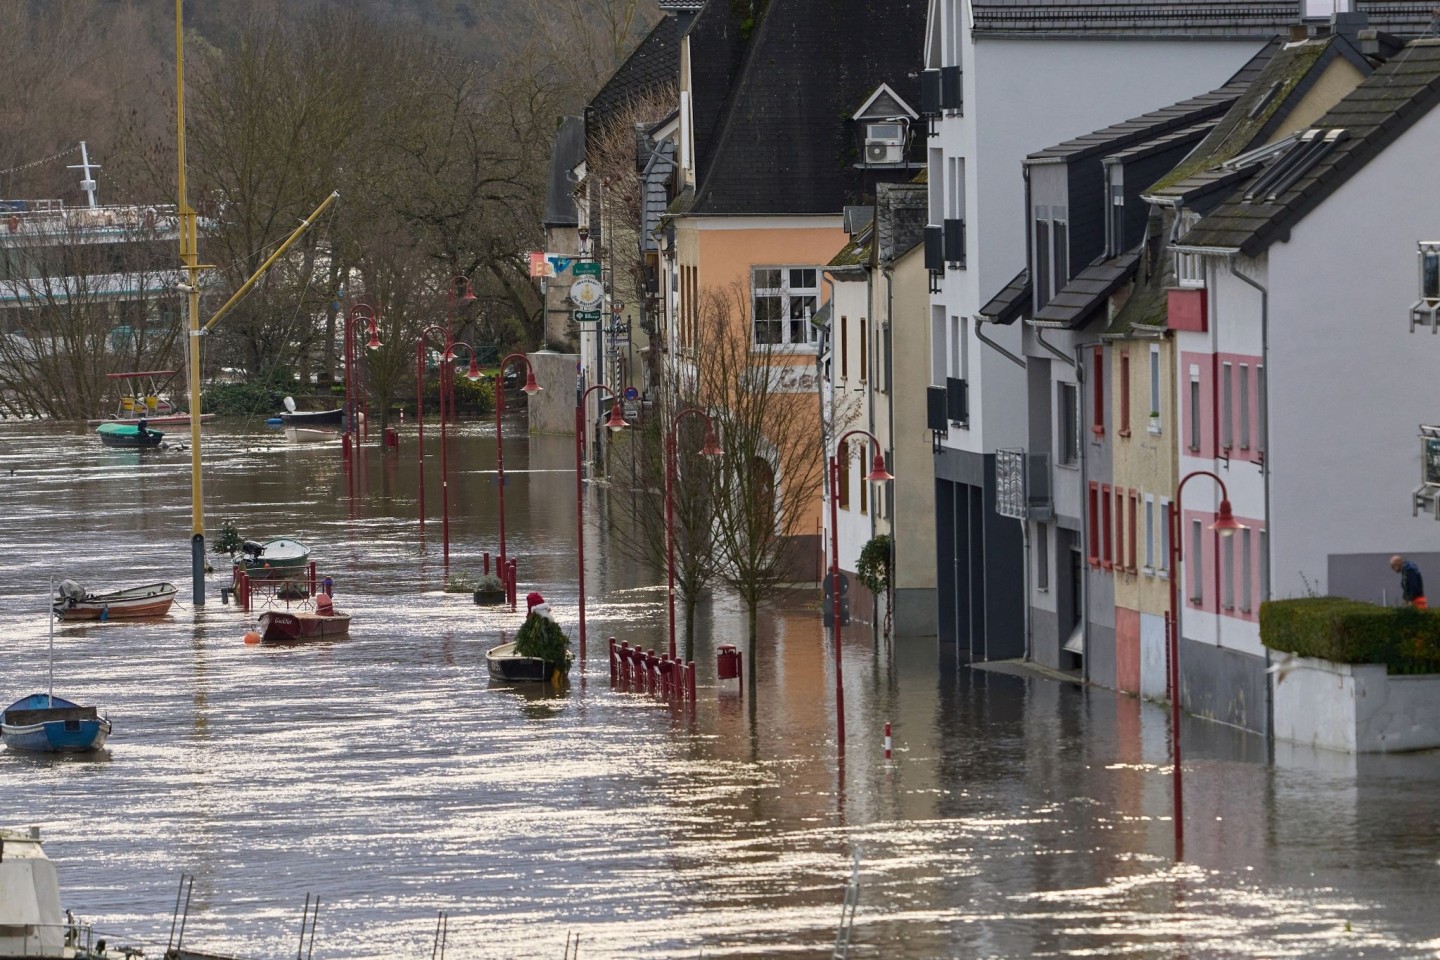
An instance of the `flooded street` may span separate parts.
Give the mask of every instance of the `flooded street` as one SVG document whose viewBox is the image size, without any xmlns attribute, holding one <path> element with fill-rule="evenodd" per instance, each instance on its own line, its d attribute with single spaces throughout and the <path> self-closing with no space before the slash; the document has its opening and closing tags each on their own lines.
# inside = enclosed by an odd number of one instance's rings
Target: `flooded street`
<svg viewBox="0 0 1440 960">
<path fill-rule="evenodd" d="M 286 649 L 244 645 L 254 618 L 220 602 L 229 567 L 218 555 L 203 609 L 190 604 L 190 453 L 103 449 L 90 431 L 0 422 L 0 616 L 4 703 L 47 687 L 47 580 L 69 577 L 91 587 L 171 579 L 180 599 L 164 620 L 55 626 L 55 692 L 104 710 L 116 724 L 107 750 L 95 758 L 47 759 L 0 751 L 0 826 L 41 826 L 66 905 L 116 943 L 163 954 L 182 872 L 196 877 L 184 942 L 192 949 L 259 959 L 294 955 L 307 893 L 321 899 L 314 958 L 422 958 L 431 955 L 438 910 L 448 912 L 448 958 L 560 958 L 578 935 L 580 957 L 830 957 L 855 851 L 861 884 L 850 957 L 1440 957 L 1440 755 L 1353 758 L 1278 745 L 1272 767 L 1261 739 L 1197 720 L 1185 726 L 1186 864 L 1173 865 L 1166 710 L 1104 691 L 948 665 L 932 640 L 877 648 L 866 625 L 848 627 L 844 650 L 847 754 L 836 762 L 832 665 L 813 594 L 794 595 L 763 616 L 757 698 L 714 680 L 714 643 L 743 643 L 743 609 L 725 597 L 703 605 L 698 620 L 699 706 L 692 712 L 610 687 L 602 639 L 610 634 L 655 648 L 664 641 L 664 577 L 610 551 L 589 491 L 589 656 L 565 690 L 523 690 L 489 682 L 483 652 L 523 617 L 443 590 L 439 428 L 426 423 L 426 533 L 419 537 L 414 425 L 402 426 L 398 456 L 372 445 L 353 476 L 334 445 L 292 445 L 264 426 L 206 425 L 204 450 L 207 535 L 212 545 L 226 517 L 248 538 L 298 537 L 336 583 L 336 605 L 354 615 L 349 640 Z M 519 560 L 520 593 L 539 590 L 570 629 L 576 618 L 573 438 L 525 438 L 518 419 L 505 446 L 507 547 Z M 450 573 L 477 576 L 483 551 L 498 552 L 494 424 L 465 423 L 450 434 Z M 884 722 L 893 722 L 895 762 L 883 761 Z"/>
</svg>

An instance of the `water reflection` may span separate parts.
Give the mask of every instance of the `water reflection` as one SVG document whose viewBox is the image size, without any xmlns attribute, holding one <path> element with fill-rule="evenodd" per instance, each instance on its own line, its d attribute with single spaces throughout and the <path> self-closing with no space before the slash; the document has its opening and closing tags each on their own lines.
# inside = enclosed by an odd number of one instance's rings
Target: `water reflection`
<svg viewBox="0 0 1440 960">
<path fill-rule="evenodd" d="M 105 760 L 52 762 L 0 752 L 7 822 L 43 826 L 68 905 L 127 943 L 164 944 L 180 872 L 196 874 L 187 945 L 257 958 L 293 952 L 306 893 L 322 897 L 316 957 L 425 957 L 440 908 L 450 913 L 447 953 L 454 958 L 555 957 L 578 934 L 584 957 L 829 956 L 853 851 L 860 850 L 862 888 L 850 956 L 1433 957 L 1439 949 L 1430 901 L 1440 852 L 1436 757 L 1348 758 L 1281 746 L 1271 767 L 1257 738 L 1208 723 L 1187 721 L 1186 830 L 1191 863 L 1173 867 L 1165 711 L 1105 692 L 952 666 L 931 641 L 876 645 L 861 626 L 848 629 L 843 652 L 848 751 L 836 757 L 832 661 L 811 594 L 793 594 L 763 619 L 757 696 L 713 677 L 715 645 L 743 641 L 744 608 L 724 595 L 701 604 L 698 621 L 699 707 L 692 712 L 609 686 L 604 637 L 659 648 L 665 636 L 663 575 L 608 551 L 598 528 L 586 546 L 590 651 L 563 690 L 490 684 L 483 653 L 524 616 L 443 591 L 447 574 L 476 574 L 498 548 L 493 423 L 464 423 L 451 432 L 450 567 L 441 561 L 438 431 L 427 431 L 426 537 L 419 537 L 414 427 L 406 427 L 398 456 L 373 445 L 348 473 L 337 449 L 285 444 L 261 428 L 206 427 L 206 492 L 210 535 L 230 516 L 247 537 L 293 536 L 309 544 L 353 621 L 348 642 L 274 649 L 242 643 L 255 620 L 219 603 L 220 571 L 202 609 L 188 603 L 189 456 L 181 452 L 117 458 L 85 435 L 0 423 L 0 508 L 9 520 L 0 573 L 5 685 L 15 696 L 46 685 L 45 583 L 52 574 L 95 584 L 170 578 L 183 588 L 170 617 L 146 623 L 57 624 L 57 692 L 101 705 L 117 725 Z M 507 442 L 507 536 L 524 588 L 541 591 L 564 624 L 576 620 L 572 438 Z M 894 732 L 894 762 L 882 758 L 885 722 Z"/>
</svg>

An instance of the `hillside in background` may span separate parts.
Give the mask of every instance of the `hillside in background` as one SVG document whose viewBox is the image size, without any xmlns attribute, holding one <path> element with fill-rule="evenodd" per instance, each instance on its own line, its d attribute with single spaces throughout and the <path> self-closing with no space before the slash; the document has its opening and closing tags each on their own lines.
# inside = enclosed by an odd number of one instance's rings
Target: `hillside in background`
<svg viewBox="0 0 1440 960">
<path fill-rule="evenodd" d="M 137 154 L 136 144 L 174 142 L 174 4 L 169 0 L 10 0 L 0 5 L 0 125 L 0 199 L 50 197 L 81 203 L 78 174 L 64 165 L 79 162 L 78 155 L 44 161 L 88 141 L 92 159 L 103 165 L 98 180 L 102 202 L 153 201 L 161 179 Z M 378 30 L 432 43 L 435 56 L 459 57 L 512 82 L 519 76 L 541 94 L 535 100 L 557 116 L 577 110 L 658 16 L 653 0 L 315 0 L 230 0 L 224 3 L 185 1 L 187 64 L 208 52 L 229 53 L 244 39 L 289 30 L 313 18 L 369 20 Z M 537 128 L 544 129 L 553 119 L 535 117 Z"/>
</svg>

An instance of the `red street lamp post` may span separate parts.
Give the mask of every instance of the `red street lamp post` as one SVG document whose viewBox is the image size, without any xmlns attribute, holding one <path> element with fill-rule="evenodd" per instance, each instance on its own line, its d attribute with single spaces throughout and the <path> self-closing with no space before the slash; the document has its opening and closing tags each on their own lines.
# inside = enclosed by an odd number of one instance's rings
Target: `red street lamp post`
<svg viewBox="0 0 1440 960">
<path fill-rule="evenodd" d="M 447 319 L 446 326 L 447 342 L 452 342 L 456 334 L 454 320 L 459 308 L 473 303 L 476 298 L 469 280 L 465 275 L 457 274 L 447 280 Z M 455 407 L 453 389 L 453 370 L 447 367 L 442 375 L 441 388 L 445 394 L 450 417 L 453 422 L 455 415 Z"/>
<path fill-rule="evenodd" d="M 544 389 L 538 385 L 528 357 L 520 353 L 511 353 L 501 360 L 496 376 L 495 404 L 496 418 L 498 502 L 499 520 L 499 559 L 501 571 L 506 571 L 507 558 L 504 497 L 503 438 L 502 418 L 504 405 L 504 370 L 513 360 L 523 363 L 527 372 L 527 379 L 522 391 L 531 396 Z"/>
<path fill-rule="evenodd" d="M 586 650 L 584 535 L 583 514 L 583 438 L 585 422 L 585 405 L 589 395 L 596 390 L 605 389 L 604 384 L 595 384 L 578 395 L 575 413 L 575 465 L 577 512 L 577 537 L 579 604 L 579 643 L 582 668 L 585 660 Z M 613 401 L 611 413 L 605 424 L 613 433 L 630 426 L 623 418 L 618 398 Z"/>
<path fill-rule="evenodd" d="M 378 337 L 378 320 L 372 307 L 361 302 L 350 306 L 344 321 L 345 372 L 344 456 L 349 458 L 352 442 L 359 442 L 364 435 L 356 436 L 357 407 L 363 407 L 363 397 L 356 399 L 359 386 L 359 377 L 355 368 L 358 356 L 354 327 L 357 321 L 364 320 L 368 323 L 367 349 L 377 349 L 382 345 Z"/>
<path fill-rule="evenodd" d="M 1168 522 L 1170 537 L 1170 613 L 1167 625 L 1167 652 L 1168 660 L 1167 691 L 1171 705 L 1171 732 L 1173 811 L 1176 861 L 1183 860 L 1183 792 L 1182 788 L 1179 678 L 1179 640 L 1181 633 L 1179 610 L 1180 561 L 1184 557 L 1181 542 L 1183 516 L 1182 507 L 1182 492 L 1188 481 L 1198 476 L 1207 476 L 1215 480 L 1219 487 L 1221 498 L 1215 522 L 1208 527 L 1225 538 L 1246 527 L 1234 518 L 1225 483 L 1218 475 L 1210 471 L 1196 470 L 1186 475 L 1178 484 Z"/>
<path fill-rule="evenodd" d="M 432 332 L 444 336 L 444 349 L 441 356 L 450 355 L 453 342 L 447 330 L 434 324 L 422 330 L 417 342 L 417 424 L 418 502 L 419 524 L 423 535 L 425 513 L 424 484 L 423 386 L 427 340 Z M 445 414 L 444 371 L 447 364 L 443 362 L 440 366 L 439 397 L 441 432 L 442 518 L 444 561 L 448 568 L 448 500 L 447 439 Z"/>
<path fill-rule="evenodd" d="M 676 658 L 675 607 L 675 574 L 673 512 L 673 489 L 674 477 L 677 470 L 677 434 L 680 421 L 687 415 L 697 415 L 705 421 L 706 432 L 700 454 L 707 457 L 717 457 L 723 453 L 716 437 L 713 420 L 702 408 L 690 406 L 679 410 L 673 418 L 665 437 L 665 525 L 667 560 L 668 637 L 669 655 L 672 661 Z"/>
<path fill-rule="evenodd" d="M 894 476 L 886 469 L 884 456 L 877 438 L 866 430 L 852 429 L 841 435 L 836 444 L 836 451 L 829 458 L 831 563 L 830 569 L 835 682 L 836 686 L 837 736 L 839 749 L 844 750 L 845 736 L 841 650 L 841 594 L 838 558 L 838 505 L 840 497 L 838 460 L 841 451 L 845 450 L 848 438 L 858 434 L 868 438 L 875 451 L 870 472 L 865 475 L 864 480 L 878 484 L 893 480 Z"/>
</svg>

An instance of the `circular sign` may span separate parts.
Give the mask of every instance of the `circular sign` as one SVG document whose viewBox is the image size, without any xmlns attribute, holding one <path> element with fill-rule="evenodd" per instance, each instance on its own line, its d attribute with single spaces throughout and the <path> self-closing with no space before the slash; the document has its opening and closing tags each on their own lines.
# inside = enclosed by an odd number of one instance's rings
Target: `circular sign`
<svg viewBox="0 0 1440 960">
<path fill-rule="evenodd" d="M 623 394 L 624 399 L 632 401 L 638 399 L 639 395 L 639 391 L 635 387 L 631 386 L 626 388 Z"/>
<path fill-rule="evenodd" d="M 570 289 L 570 298 L 578 307 L 584 310 L 592 310 L 598 308 L 603 301 L 604 293 L 604 286 L 597 278 L 586 276 L 578 279 L 573 283 Z"/>
</svg>

